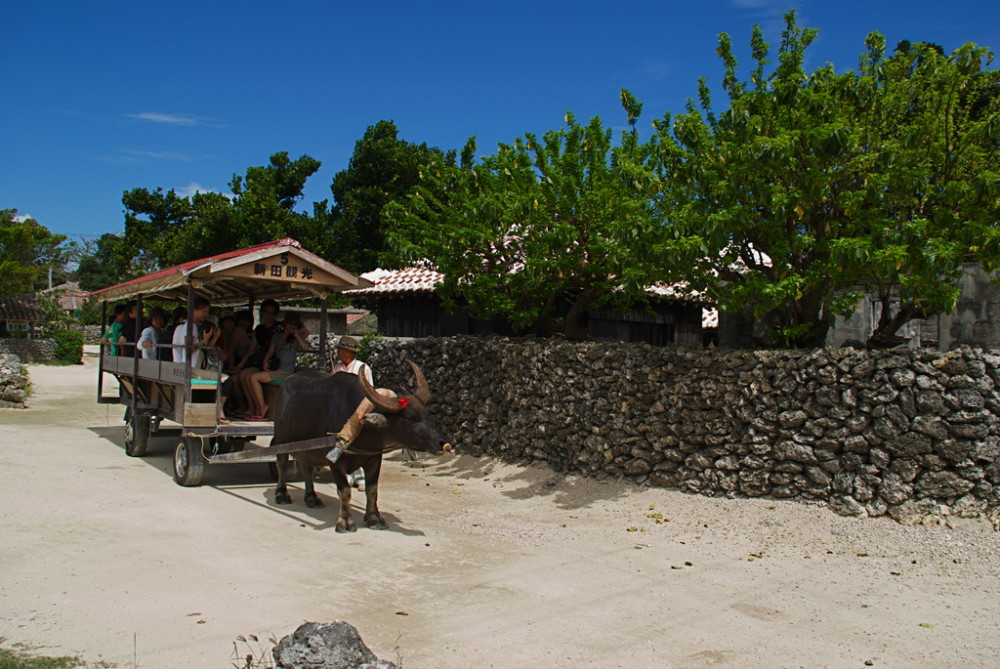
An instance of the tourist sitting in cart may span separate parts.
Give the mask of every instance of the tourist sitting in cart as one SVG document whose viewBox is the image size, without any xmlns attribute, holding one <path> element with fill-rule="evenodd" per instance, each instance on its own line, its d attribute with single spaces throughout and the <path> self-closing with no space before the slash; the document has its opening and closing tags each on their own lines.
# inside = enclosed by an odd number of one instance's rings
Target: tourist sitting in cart
<svg viewBox="0 0 1000 669">
<path fill-rule="evenodd" d="M 253 373 L 250 377 L 251 385 L 251 398 L 256 412 L 248 416 L 249 420 L 267 420 L 266 416 L 269 409 L 263 398 L 263 384 L 268 384 L 274 381 L 283 381 L 295 371 L 299 352 L 312 350 L 306 338 L 309 333 L 304 327 L 300 317 L 295 312 L 287 312 L 283 326 L 276 331 L 264 356 L 261 371 Z M 268 369 L 272 362 L 272 355 L 278 364 L 275 370 Z"/>
<path fill-rule="evenodd" d="M 172 341 L 174 362 L 183 363 L 187 362 L 189 351 L 191 360 L 192 376 L 199 378 L 217 378 L 217 373 L 213 370 L 201 370 L 201 347 L 208 345 L 218 334 L 217 327 L 213 324 L 206 328 L 201 327 L 208 317 L 210 309 L 210 302 L 205 298 L 196 298 L 191 316 L 192 332 L 194 339 L 193 343 L 188 347 L 185 342 L 187 331 L 187 323 L 181 323 L 175 328 Z"/>
<path fill-rule="evenodd" d="M 138 304 L 136 300 L 131 300 L 126 305 L 126 316 L 123 323 L 119 339 L 118 354 L 125 356 L 133 356 L 135 351 L 134 346 L 137 340 L 137 334 L 141 332 L 143 316 L 138 311 Z"/>
<path fill-rule="evenodd" d="M 151 324 L 143 330 L 139 339 L 139 343 L 141 350 L 142 358 L 146 360 L 153 360 L 159 358 L 155 346 L 159 343 L 159 339 L 166 325 L 167 315 L 163 309 L 159 307 L 155 307 L 151 310 L 149 320 Z"/>
<path fill-rule="evenodd" d="M 114 307 L 112 323 L 111 321 L 108 331 L 103 334 L 100 340 L 101 344 L 108 345 L 108 354 L 113 355 L 118 355 L 118 344 L 126 316 L 126 304 L 119 304 Z"/>
<path fill-rule="evenodd" d="M 265 299 L 260 305 L 260 313 L 262 321 L 253 331 L 249 348 L 238 363 L 232 369 L 231 374 L 234 378 L 232 399 L 236 407 L 232 415 L 256 415 L 252 397 L 253 393 L 251 376 L 263 369 L 264 355 L 268 349 L 275 332 L 280 326 L 277 319 L 280 308 L 277 302 L 272 299 Z"/>
<path fill-rule="evenodd" d="M 228 374 L 232 374 L 235 367 L 250 349 L 250 341 L 245 328 L 237 324 L 237 318 L 232 311 L 226 310 L 220 314 L 219 324 L 221 329 L 220 336 L 221 358 L 223 362 L 223 371 Z"/>
</svg>

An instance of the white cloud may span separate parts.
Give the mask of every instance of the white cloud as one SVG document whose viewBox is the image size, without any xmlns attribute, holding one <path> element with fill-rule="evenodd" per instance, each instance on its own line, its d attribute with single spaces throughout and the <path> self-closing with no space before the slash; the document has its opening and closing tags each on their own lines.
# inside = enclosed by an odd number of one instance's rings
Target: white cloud
<svg viewBox="0 0 1000 669">
<path fill-rule="evenodd" d="M 207 188 L 195 182 L 188 183 L 188 185 L 174 189 L 176 194 L 182 197 L 190 197 L 198 193 L 206 193 L 217 192 L 213 190 L 215 189 Z"/>
<path fill-rule="evenodd" d="M 23 222 L 29 219 L 34 219 L 30 214 L 18 214 L 13 217 L 14 222 Z"/>
<path fill-rule="evenodd" d="M 126 116 L 130 118 L 162 124 L 191 127 L 204 125 L 215 126 L 221 125 L 219 121 L 211 118 L 185 114 L 154 112 L 144 112 L 136 114 L 127 114 Z"/>
<path fill-rule="evenodd" d="M 126 154 L 131 155 L 139 159 L 145 159 L 165 161 L 190 162 L 198 159 L 198 157 L 193 155 L 180 152 L 172 151 L 133 150 L 126 150 Z"/>
<path fill-rule="evenodd" d="M 175 151 L 164 151 L 137 149 L 125 149 L 116 155 L 102 156 L 97 158 L 103 162 L 118 164 L 134 164 L 154 161 L 171 162 L 191 162 L 203 159 L 203 156 Z"/>
</svg>

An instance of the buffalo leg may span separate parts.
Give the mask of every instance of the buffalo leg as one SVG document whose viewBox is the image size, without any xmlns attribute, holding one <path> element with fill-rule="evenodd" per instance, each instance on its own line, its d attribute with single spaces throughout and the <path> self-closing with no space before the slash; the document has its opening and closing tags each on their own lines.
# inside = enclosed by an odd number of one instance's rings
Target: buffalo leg
<svg viewBox="0 0 1000 669">
<path fill-rule="evenodd" d="M 305 491 L 305 502 L 309 508 L 323 508 L 325 505 L 315 491 L 314 482 L 314 476 L 315 468 L 311 465 L 299 461 L 303 476 Z"/>
<path fill-rule="evenodd" d="M 368 528 L 373 529 L 386 529 L 388 526 L 384 518 L 378 510 L 378 482 L 382 460 L 381 455 L 366 462 L 364 466 L 365 478 L 365 487 L 366 503 L 365 522 Z"/>
<path fill-rule="evenodd" d="M 352 494 L 352 489 L 342 466 L 339 463 L 330 467 L 333 474 L 333 481 L 336 486 L 338 495 L 340 502 L 340 509 L 338 518 L 335 529 L 337 533 L 354 532 L 358 529 L 351 516 L 350 505 Z"/>
<path fill-rule="evenodd" d="M 287 475 L 289 456 L 286 454 L 280 454 L 276 456 L 276 466 L 278 477 L 277 486 L 275 492 L 275 504 L 282 505 L 286 505 L 291 504 L 291 499 L 287 489 Z"/>
</svg>

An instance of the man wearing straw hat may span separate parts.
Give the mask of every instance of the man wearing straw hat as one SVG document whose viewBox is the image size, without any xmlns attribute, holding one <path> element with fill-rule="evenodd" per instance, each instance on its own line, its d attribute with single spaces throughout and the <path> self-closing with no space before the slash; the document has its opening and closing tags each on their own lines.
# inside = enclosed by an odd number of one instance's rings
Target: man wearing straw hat
<svg viewBox="0 0 1000 669">
<path fill-rule="evenodd" d="M 335 447 L 327 454 L 327 459 L 335 463 L 361 431 L 364 422 L 368 422 L 376 427 L 384 427 L 388 421 L 383 414 L 371 412 L 374 406 L 367 398 L 363 398 L 359 405 L 338 434 Z M 344 372 L 360 376 L 364 375 L 369 384 L 374 385 L 371 368 L 364 362 L 357 357 L 359 346 L 355 338 L 348 336 L 343 336 L 337 346 L 337 361 L 333 367 L 333 373 Z M 349 476 L 349 479 L 358 480 L 363 478 L 363 471 L 360 475 L 356 472 Z M 380 393 L 392 392 L 379 389 Z"/>
</svg>

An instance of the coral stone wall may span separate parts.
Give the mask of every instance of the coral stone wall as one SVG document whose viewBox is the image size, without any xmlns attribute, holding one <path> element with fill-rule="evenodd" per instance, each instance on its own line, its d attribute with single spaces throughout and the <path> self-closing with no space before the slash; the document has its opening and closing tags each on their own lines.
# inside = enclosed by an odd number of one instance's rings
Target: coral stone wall
<svg viewBox="0 0 1000 669">
<path fill-rule="evenodd" d="M 370 358 L 377 384 L 408 391 L 414 382 L 403 360 L 409 357 L 423 369 L 432 390 L 431 414 L 461 452 L 520 461 L 542 461 L 556 470 L 712 495 L 784 498 L 826 503 L 841 515 L 888 515 L 908 524 L 951 514 L 973 516 L 995 511 L 1000 501 L 1000 354 L 965 348 L 950 351 L 867 351 L 831 347 L 812 351 L 736 351 L 677 349 L 613 343 L 575 343 L 557 340 L 455 337 L 381 341 Z"/>
<path fill-rule="evenodd" d="M 34 362 L 51 360 L 55 357 L 56 345 L 55 341 L 51 339 L 0 338 L 0 354 L 10 354 L 15 355 L 25 362 Z"/>
<path fill-rule="evenodd" d="M 16 355 L 0 352 L 0 408 L 24 408 L 29 382 L 28 376 L 24 369 L 20 358 Z"/>
</svg>

